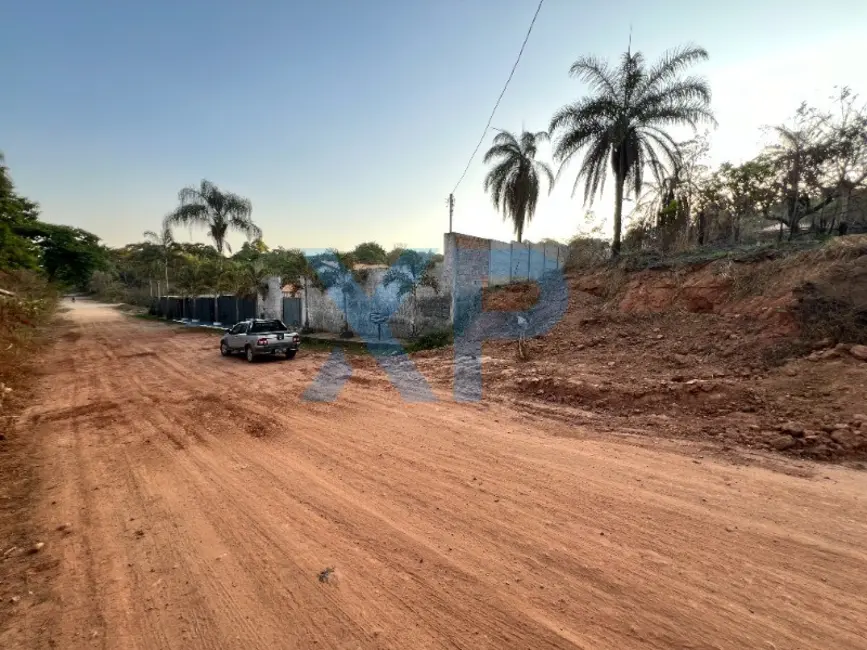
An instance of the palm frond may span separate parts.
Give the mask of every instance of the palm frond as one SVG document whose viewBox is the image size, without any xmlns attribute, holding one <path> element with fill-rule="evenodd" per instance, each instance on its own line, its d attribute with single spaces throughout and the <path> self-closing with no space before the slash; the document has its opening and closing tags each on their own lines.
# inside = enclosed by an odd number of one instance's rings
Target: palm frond
<svg viewBox="0 0 867 650">
<path fill-rule="evenodd" d="M 198 204 L 188 203 L 180 206 L 166 217 L 166 223 L 169 225 L 180 225 L 184 226 L 205 225 L 209 225 L 209 217 L 207 207 Z"/>
<path fill-rule="evenodd" d="M 482 162 L 488 163 L 495 158 L 508 158 L 520 152 L 520 150 L 517 145 L 501 144 L 495 144 L 487 151 Z"/>
<path fill-rule="evenodd" d="M 587 83 L 591 90 L 612 96 L 617 96 L 617 81 L 615 73 L 607 63 L 596 57 L 592 56 L 586 56 L 580 58 L 574 62 L 569 71 L 570 75 L 575 77 Z"/>
<path fill-rule="evenodd" d="M 709 56 L 707 51 L 703 48 L 692 44 L 686 44 L 666 51 L 648 72 L 644 84 L 644 88 L 652 89 L 659 84 L 674 78 L 681 72 L 694 64 L 707 60 Z"/>
</svg>

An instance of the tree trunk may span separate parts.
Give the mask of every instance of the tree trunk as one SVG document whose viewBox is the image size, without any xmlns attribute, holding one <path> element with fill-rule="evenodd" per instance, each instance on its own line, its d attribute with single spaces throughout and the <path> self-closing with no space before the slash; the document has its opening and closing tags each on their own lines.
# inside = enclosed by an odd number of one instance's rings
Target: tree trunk
<svg viewBox="0 0 867 650">
<path fill-rule="evenodd" d="M 621 249 L 622 209 L 623 205 L 623 192 L 625 179 L 623 175 L 618 172 L 615 181 L 615 201 L 614 224 L 614 228 L 612 246 L 612 259 L 619 257 Z"/>
<path fill-rule="evenodd" d="M 790 222 L 788 240 L 792 241 L 799 230 L 799 224 L 800 218 L 798 215 L 798 207 L 796 206 L 796 211 Z"/>
<path fill-rule="evenodd" d="M 241 321 L 240 316 L 240 310 L 239 299 L 237 295 L 235 297 L 236 324 Z"/>
<path fill-rule="evenodd" d="M 219 323 L 219 293 L 215 293 L 214 300 L 214 318 L 213 323 Z"/>
<path fill-rule="evenodd" d="M 169 291 L 169 279 L 168 264 L 168 260 L 166 260 L 165 265 L 165 274 L 166 290 L 167 295 Z"/>
<path fill-rule="evenodd" d="M 851 191 L 851 189 L 847 187 L 842 190 L 841 196 L 840 223 L 848 223 L 848 215 Z"/>
</svg>

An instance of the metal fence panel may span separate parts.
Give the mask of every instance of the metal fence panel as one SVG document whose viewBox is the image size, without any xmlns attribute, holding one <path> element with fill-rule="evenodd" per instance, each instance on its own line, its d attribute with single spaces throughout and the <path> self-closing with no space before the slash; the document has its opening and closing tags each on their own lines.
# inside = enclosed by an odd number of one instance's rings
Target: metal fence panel
<svg viewBox="0 0 867 650">
<path fill-rule="evenodd" d="M 283 297 L 283 322 L 289 327 L 301 327 L 301 299 L 299 298 Z"/>
</svg>

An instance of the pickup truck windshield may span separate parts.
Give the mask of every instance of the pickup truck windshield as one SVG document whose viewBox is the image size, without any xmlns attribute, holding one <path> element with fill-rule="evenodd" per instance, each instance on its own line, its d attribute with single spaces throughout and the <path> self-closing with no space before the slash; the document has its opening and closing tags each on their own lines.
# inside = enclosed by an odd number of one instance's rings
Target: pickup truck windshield
<svg viewBox="0 0 867 650">
<path fill-rule="evenodd" d="M 280 320 L 272 320 L 268 321 L 254 322 L 249 331 L 250 334 L 264 333 L 269 332 L 283 332 L 288 331 L 286 327 Z"/>
</svg>

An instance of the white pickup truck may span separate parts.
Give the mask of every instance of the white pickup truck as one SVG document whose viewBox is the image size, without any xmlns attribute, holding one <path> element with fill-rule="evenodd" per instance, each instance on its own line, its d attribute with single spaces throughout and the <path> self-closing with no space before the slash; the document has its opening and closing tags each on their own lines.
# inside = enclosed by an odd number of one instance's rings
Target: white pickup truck
<svg viewBox="0 0 867 650">
<path fill-rule="evenodd" d="M 250 319 L 238 323 L 231 328 L 227 329 L 220 342 L 220 351 L 223 356 L 228 356 L 237 352 L 243 352 L 247 360 L 252 363 L 258 356 L 284 354 L 286 359 L 293 359 L 300 346 L 300 335 L 296 332 L 290 332 L 282 321 L 274 319 Z"/>
</svg>

